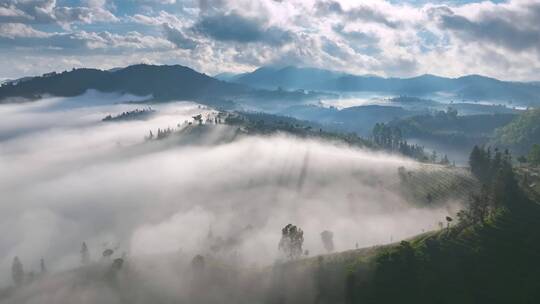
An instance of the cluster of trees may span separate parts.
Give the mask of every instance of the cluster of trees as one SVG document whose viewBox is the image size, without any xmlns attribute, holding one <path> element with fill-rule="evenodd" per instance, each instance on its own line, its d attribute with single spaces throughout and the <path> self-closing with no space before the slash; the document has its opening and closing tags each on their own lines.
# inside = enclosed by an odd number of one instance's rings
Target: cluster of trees
<svg viewBox="0 0 540 304">
<path fill-rule="evenodd" d="M 282 236 L 278 246 L 279 250 L 289 259 L 294 259 L 298 258 L 302 256 L 303 252 L 302 245 L 303 247 L 304 238 L 302 229 L 301 229 L 294 225 L 288 223 L 282 230 Z"/>
<path fill-rule="evenodd" d="M 417 115 L 396 120 L 389 122 L 389 124 L 400 128 L 404 137 L 425 140 L 430 142 L 461 149 L 468 152 L 476 144 L 480 144 L 488 142 L 492 136 L 493 130 L 501 127 L 512 121 L 516 115 L 512 113 L 482 114 L 459 115 L 455 109 L 451 108 L 445 112 L 441 111 L 434 113 Z"/>
<path fill-rule="evenodd" d="M 44 258 L 40 258 L 40 271 L 38 272 L 33 271 L 25 272 L 23 264 L 18 256 L 15 256 L 12 263 L 12 269 L 11 273 L 15 289 L 31 283 L 40 278 L 44 277 L 48 272 Z M 91 259 L 89 250 L 86 242 L 83 242 L 81 246 L 80 253 L 80 260 L 82 267 L 91 263 Z M 124 261 L 124 257 L 113 259 L 112 268 L 118 270 L 121 268 Z M 106 259 L 110 259 L 114 253 L 114 249 L 104 249 L 102 256 Z"/>
<path fill-rule="evenodd" d="M 184 121 L 184 126 L 190 126 L 194 124 L 198 125 L 202 125 L 204 120 L 206 124 L 222 124 L 222 116 L 224 115 L 220 111 L 216 116 L 208 115 L 205 120 L 203 114 L 199 114 L 192 117 L 194 121 Z M 161 139 L 167 138 L 175 132 L 182 130 L 182 123 L 177 124 L 178 129 L 174 129 L 169 127 L 162 129 L 158 128 L 156 135 L 151 129 L 148 134 L 145 138 L 146 140 Z"/>
<path fill-rule="evenodd" d="M 540 165 L 540 144 L 534 144 L 531 149 L 528 156 L 528 161 L 532 164 L 537 166 Z"/>
<path fill-rule="evenodd" d="M 151 107 L 147 107 L 149 108 L 138 109 L 134 109 L 136 110 L 121 112 L 123 113 L 114 116 L 110 115 L 110 114 L 101 120 L 104 121 L 109 121 L 128 120 L 141 119 L 147 117 L 155 112 Z"/>
<path fill-rule="evenodd" d="M 45 260 L 41 257 L 40 264 L 40 271 L 37 273 L 33 271 L 25 272 L 24 267 L 21 261 L 18 256 L 15 256 L 12 263 L 12 269 L 11 273 L 13 282 L 15 287 L 20 287 L 26 284 L 29 284 L 33 282 L 38 278 L 44 276 L 47 272 L 47 268 L 45 264 Z"/>
<path fill-rule="evenodd" d="M 426 154 L 423 147 L 418 145 L 408 144 L 406 140 L 403 138 L 402 133 L 400 128 L 382 123 L 377 123 L 374 127 L 372 133 L 372 139 L 376 145 L 382 148 L 390 151 L 394 151 L 413 158 L 418 160 L 425 161 L 430 160 Z M 435 155 L 435 162 L 436 160 L 436 153 Z"/>
<path fill-rule="evenodd" d="M 538 281 L 536 277 L 539 268 L 534 262 L 538 257 L 538 241 L 540 237 L 538 230 L 538 213 L 540 209 L 537 204 L 530 201 L 520 187 L 512 168 L 512 158 L 509 152 L 482 147 L 475 147 L 470 156 L 470 164 L 472 172 L 483 185 L 480 191 L 472 195 L 468 208 L 458 214 L 461 223 L 445 233 L 433 234 L 424 239 L 413 242 L 402 241 L 400 245 L 383 250 L 376 256 L 372 280 L 362 280 L 363 273 L 358 269 L 351 271 L 347 277 L 345 297 L 347 303 L 505 303 L 513 302 L 526 303 L 538 298 Z"/>
<path fill-rule="evenodd" d="M 492 145 L 502 147 L 509 148 L 515 155 L 525 155 L 530 151 L 534 144 L 540 143 L 540 117 L 540 109 L 536 108 L 522 112 L 519 116 L 515 117 L 511 122 L 495 130 L 494 135 L 495 135 L 491 142 Z"/>
<path fill-rule="evenodd" d="M 163 129 L 158 128 L 157 133 L 157 135 L 153 135 L 155 134 L 150 129 L 148 136 L 144 138 L 147 140 L 159 139 L 158 140 L 166 138 L 171 135 L 174 131 L 172 128 L 168 127 L 169 128 Z"/>
<path fill-rule="evenodd" d="M 535 166 L 539 166 L 540 164 L 540 144 L 534 144 L 531 148 L 527 156 L 519 156 L 517 160 L 521 163 L 528 163 Z"/>
<path fill-rule="evenodd" d="M 469 157 L 469 164 L 471 172 L 474 176 L 478 178 L 480 182 L 487 185 L 491 184 L 499 171 L 503 170 L 511 171 L 512 167 L 512 158 L 510 153 L 507 149 L 502 153 L 497 147 L 492 151 L 491 147 L 474 146 Z"/>
<path fill-rule="evenodd" d="M 304 240 L 304 233 L 302 229 L 292 224 L 287 224 L 282 230 L 282 236 L 278 246 L 279 250 L 283 253 L 286 258 L 291 259 L 295 259 L 301 257 L 302 255 L 309 256 L 309 251 L 302 248 Z M 334 235 L 332 231 L 326 230 L 322 232 L 321 231 L 320 235 L 323 246 L 328 253 L 333 252 L 335 248 L 333 239 Z"/>
<path fill-rule="evenodd" d="M 502 152 L 496 148 L 492 151 L 490 147 L 483 147 L 475 146 L 470 154 L 469 163 L 472 174 L 482 183 L 482 187 L 479 193 L 472 194 L 468 204 L 468 208 L 459 212 L 458 215 L 461 225 L 468 225 L 472 224 L 485 223 L 489 216 L 501 208 L 510 208 L 509 202 L 516 201 L 520 201 L 523 195 L 512 167 L 512 156 L 508 150 Z"/>
<path fill-rule="evenodd" d="M 172 129 L 169 127 L 165 129 L 159 129 L 158 127 L 156 139 L 163 139 L 169 136 L 173 133 L 173 129 Z"/>
<path fill-rule="evenodd" d="M 434 116 L 440 119 L 451 120 L 456 120 L 458 117 L 458 110 L 452 107 L 447 107 L 447 110 L 445 111 L 438 111 Z"/>
</svg>

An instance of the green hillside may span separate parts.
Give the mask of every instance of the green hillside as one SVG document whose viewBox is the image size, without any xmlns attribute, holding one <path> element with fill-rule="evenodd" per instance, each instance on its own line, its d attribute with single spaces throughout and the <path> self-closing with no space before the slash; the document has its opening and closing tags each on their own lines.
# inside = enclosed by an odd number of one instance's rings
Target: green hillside
<svg viewBox="0 0 540 304">
<path fill-rule="evenodd" d="M 447 112 L 439 112 L 435 114 L 425 115 L 420 115 L 391 122 L 391 125 L 400 128 L 406 138 L 414 138 L 438 142 L 455 147 L 461 147 L 469 149 L 474 145 L 488 142 L 493 134 L 493 130 L 504 126 L 512 121 L 517 115 L 511 113 L 491 114 L 482 114 L 462 116 L 458 116 L 456 112 L 449 111 Z"/>
<path fill-rule="evenodd" d="M 497 175 L 485 182 L 491 185 L 458 216 L 460 222 L 452 221 L 451 227 L 424 234 L 397 244 L 345 252 L 301 261 L 305 266 L 308 262 L 314 273 L 325 273 L 325 276 L 315 277 L 318 303 L 536 303 L 540 293 L 540 215 L 539 195 L 522 178 L 524 172 L 521 168 L 515 176 L 503 156 Z M 482 201 L 481 195 L 485 195 L 491 209 L 479 218 L 474 213 L 479 209 L 474 204 Z M 496 155 L 489 166 L 494 167 Z"/>
<path fill-rule="evenodd" d="M 496 129 L 494 138 L 491 144 L 504 148 L 509 148 L 517 155 L 526 155 L 534 144 L 540 143 L 540 109 L 533 109 L 525 112 L 514 119 L 507 125 L 500 128 Z"/>
</svg>

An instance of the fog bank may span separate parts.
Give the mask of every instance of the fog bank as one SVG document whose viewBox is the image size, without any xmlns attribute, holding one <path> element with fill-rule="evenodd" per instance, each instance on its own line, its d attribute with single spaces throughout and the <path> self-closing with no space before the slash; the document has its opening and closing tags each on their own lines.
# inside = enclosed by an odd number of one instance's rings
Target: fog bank
<svg viewBox="0 0 540 304">
<path fill-rule="evenodd" d="M 452 207 L 454 202 L 435 208 L 416 207 L 403 199 L 399 190 L 398 167 L 419 168 L 419 164 L 407 159 L 314 140 L 302 140 L 282 134 L 269 137 L 248 136 L 217 144 L 216 139 L 231 133 L 230 127 L 219 125 L 200 135 L 204 140 L 178 143 L 177 137 L 162 141 L 144 141 L 148 132 L 169 127 L 176 128 L 194 115 L 214 111 L 189 102 L 180 102 L 151 106 L 157 110 L 156 115 L 141 121 L 101 122 L 104 116 L 146 106 L 128 103 L 138 97 L 90 92 L 79 98 L 52 98 L 31 103 L 0 105 L 0 229 L 6 233 L 0 234 L 0 286 L 11 285 L 11 262 L 18 255 L 27 271 L 39 269 L 39 258 L 45 258 L 50 273 L 68 270 L 80 265 L 79 249 L 83 241 L 87 243 L 93 260 L 98 260 L 104 249 L 113 248 L 115 257 L 140 258 L 180 254 L 189 257 L 199 254 L 228 257 L 233 256 L 245 265 L 266 266 L 281 258 L 277 248 L 283 226 L 291 222 L 304 229 L 305 247 L 312 255 L 325 252 L 320 236 L 323 230 L 332 231 L 336 251 L 386 243 L 408 237 L 436 227 Z"/>
</svg>

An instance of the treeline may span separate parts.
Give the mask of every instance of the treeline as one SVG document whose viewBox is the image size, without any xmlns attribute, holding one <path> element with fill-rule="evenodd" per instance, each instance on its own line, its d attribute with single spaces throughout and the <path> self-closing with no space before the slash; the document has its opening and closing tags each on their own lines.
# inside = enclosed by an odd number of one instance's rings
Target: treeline
<svg viewBox="0 0 540 304">
<path fill-rule="evenodd" d="M 540 144 L 533 144 L 530 150 L 526 156 L 523 155 L 517 158 L 518 161 L 523 164 L 523 163 L 527 163 L 534 166 L 540 166 Z"/>
<path fill-rule="evenodd" d="M 401 129 L 404 137 L 421 139 L 439 143 L 463 149 L 468 152 L 475 144 L 487 143 L 492 135 L 494 129 L 504 126 L 512 121 L 516 116 L 516 114 L 510 113 L 484 114 L 460 115 L 455 108 L 450 107 L 445 111 L 438 111 L 434 113 L 413 116 L 396 120 L 389 122 L 390 126 L 395 126 Z"/>
<path fill-rule="evenodd" d="M 249 134 L 255 134 L 268 135 L 283 132 L 288 133 L 303 138 L 317 138 L 340 141 L 348 144 L 352 146 L 363 147 L 373 147 L 372 142 L 359 136 L 354 133 L 346 133 L 331 132 L 324 129 L 322 125 L 314 122 L 301 120 L 289 117 L 259 112 L 235 112 L 233 113 L 227 113 L 224 122 L 229 125 L 242 127 L 242 130 Z"/>
<path fill-rule="evenodd" d="M 373 130 L 371 138 L 364 138 L 359 136 L 355 133 L 343 133 L 326 131 L 323 126 L 312 122 L 299 120 L 294 118 L 287 117 L 264 113 L 236 112 L 227 114 L 224 123 L 235 126 L 242 126 L 245 131 L 250 134 L 272 134 L 278 132 L 286 132 L 301 137 L 315 137 L 330 140 L 338 140 L 354 146 L 380 149 L 401 154 L 418 160 L 424 162 L 438 163 L 448 165 L 451 163 L 446 155 L 439 156 L 435 150 L 429 154 L 425 152 L 424 147 L 417 145 L 408 143 L 403 137 L 399 128 L 390 126 L 383 123 L 377 123 Z"/>
<path fill-rule="evenodd" d="M 440 163 L 446 165 L 450 164 L 449 158 L 445 154 L 439 159 L 436 151 L 432 151 L 432 153 L 428 155 L 425 151 L 423 146 L 408 143 L 403 137 L 402 132 L 400 128 L 383 123 L 376 123 L 372 132 L 372 140 L 377 146 L 389 151 L 396 152 L 423 162 Z"/>
<path fill-rule="evenodd" d="M 224 114 L 223 112 L 217 112 L 219 113 L 214 113 L 204 116 L 201 114 L 196 115 L 192 117 L 193 121 L 186 120 L 182 123 L 177 124 L 176 128 L 166 127 L 168 128 L 158 128 L 156 134 L 151 129 L 148 134 L 145 138 L 147 140 L 159 140 L 167 138 L 176 132 L 182 131 L 187 127 L 194 126 L 192 125 L 200 126 L 204 124 L 221 124 Z"/>
<path fill-rule="evenodd" d="M 156 111 L 154 110 L 150 107 L 142 109 L 137 109 L 130 111 L 126 111 L 114 116 L 109 114 L 104 119 L 103 117 L 102 121 L 113 121 L 130 120 L 141 119 L 146 118 L 155 113 Z"/>
<path fill-rule="evenodd" d="M 18 256 L 15 256 L 12 263 L 11 272 L 11 277 L 13 281 L 13 288 L 17 289 L 31 284 L 37 280 L 40 280 L 48 275 L 48 270 L 44 258 L 40 258 L 40 267 L 39 271 L 26 271 L 22 261 Z M 125 259 L 125 252 L 120 257 L 114 258 L 115 249 L 105 248 L 101 255 L 100 261 L 111 262 L 111 271 L 121 269 Z M 80 266 L 86 266 L 92 264 L 92 259 L 86 242 L 83 242 L 80 250 Z M 0 294 L 0 299 L 2 298 L 2 294 Z"/>
<path fill-rule="evenodd" d="M 507 148 L 517 155 L 526 155 L 534 145 L 540 143 L 540 108 L 525 111 L 518 116 L 509 123 L 495 130 L 494 137 L 491 141 L 491 144 L 495 146 Z"/>
<path fill-rule="evenodd" d="M 512 157 L 508 149 L 503 152 L 496 148 L 492 151 L 490 147 L 484 147 L 474 146 L 469 158 L 469 164 L 471 172 L 482 184 L 480 192 L 472 195 L 467 208 L 459 213 L 460 221 L 461 225 L 484 224 L 489 217 L 494 215 L 499 211 L 514 207 L 513 204 L 516 204 L 526 199 L 525 195 L 520 187 L 512 165 Z"/>
</svg>

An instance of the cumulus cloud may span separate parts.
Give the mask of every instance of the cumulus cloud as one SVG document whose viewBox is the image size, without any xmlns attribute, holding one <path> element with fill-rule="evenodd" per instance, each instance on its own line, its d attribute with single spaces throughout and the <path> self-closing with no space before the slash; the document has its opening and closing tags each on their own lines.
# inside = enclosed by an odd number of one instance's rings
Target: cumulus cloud
<svg viewBox="0 0 540 304">
<path fill-rule="evenodd" d="M 371 22 L 380 23 L 392 28 L 399 27 L 400 23 L 396 21 L 392 21 L 382 10 L 365 5 L 362 4 L 349 10 L 345 10 L 339 2 L 335 1 L 319 1 L 316 5 L 319 15 L 328 16 L 326 15 L 332 14 L 344 16 L 349 20 L 354 21 L 360 20 L 366 22 Z"/>
<path fill-rule="evenodd" d="M 520 51 L 531 49 L 540 53 L 540 26 L 538 22 L 540 15 L 540 3 L 529 3 L 522 7 L 512 6 L 489 7 L 478 11 L 476 16 L 469 16 L 455 12 L 450 8 L 446 7 L 437 9 L 436 14 L 441 27 L 449 30 L 461 39 L 465 41 L 480 41 L 483 43 L 490 43 L 496 46 L 501 46 L 513 51 Z"/>
<path fill-rule="evenodd" d="M 74 22 L 86 23 L 101 22 L 114 22 L 119 20 L 111 12 L 104 7 L 105 1 L 87 1 L 87 6 L 70 7 L 64 6 L 58 6 L 55 0 L 6 0 L 0 6 L 0 22 L 15 22 L 39 24 L 45 23 L 59 23 L 68 25 Z"/>
<path fill-rule="evenodd" d="M 280 45 L 291 40 L 291 33 L 273 26 L 266 26 L 264 21 L 254 18 L 243 16 L 235 12 L 223 14 L 204 15 L 195 25 L 193 29 L 197 32 L 220 41 L 229 41 L 246 43 L 247 42 L 259 42 L 274 45 Z"/>
<path fill-rule="evenodd" d="M 117 53 L 127 49 L 134 51 L 172 49 L 171 43 L 163 38 L 145 35 L 137 32 L 129 32 L 122 35 L 108 32 L 89 32 L 83 31 L 68 33 L 46 33 L 34 30 L 34 29 L 25 25 L 17 24 L 0 25 L 0 48 L 22 47 L 27 48 L 40 49 L 55 53 L 68 51 L 80 54 L 98 51 L 106 53 Z"/>
<path fill-rule="evenodd" d="M 514 0 L 505 2 L 477 1 L 414 1 L 398 2 L 394 1 L 296 0 L 287 1 L 205 0 L 184 2 L 174 1 L 130 1 L 129 5 L 118 1 L 81 1 L 69 6 L 48 0 L 10 0 L 0 5 L 0 23 L 26 25 L 24 33 L 31 34 L 30 27 L 39 32 L 52 33 L 45 25 L 57 25 L 62 26 L 54 33 L 71 36 L 99 36 L 106 31 L 121 38 L 131 32 L 142 33 L 141 43 L 122 44 L 125 48 L 118 48 L 116 43 L 90 41 L 81 45 L 99 45 L 101 50 L 108 48 L 123 52 L 123 56 L 111 57 L 106 62 L 117 61 L 116 65 L 126 62 L 132 50 L 146 50 L 146 54 L 138 56 L 148 59 L 157 57 L 159 63 L 183 63 L 211 74 L 225 71 L 240 72 L 254 69 L 261 65 L 284 64 L 299 64 L 343 71 L 356 74 L 378 74 L 384 76 L 414 76 L 425 73 L 432 73 L 444 76 L 458 76 L 471 73 L 512 80 L 537 80 L 540 62 L 538 19 L 540 15 L 538 2 L 531 0 Z M 29 43 L 10 34 L 11 50 Z M 69 47 L 53 46 L 59 50 L 58 57 L 66 54 Z M 160 48 L 147 48 L 152 37 L 154 45 L 159 41 Z M 77 58 L 101 66 L 99 61 Z M 26 59 L 13 58 L 21 66 Z M 5 40 L 4 48 L 9 49 L 9 44 Z M 72 39 L 67 39 L 66 44 L 72 43 Z"/>
<path fill-rule="evenodd" d="M 183 49 L 193 49 L 197 46 L 197 42 L 187 37 L 186 36 L 181 30 L 175 28 L 168 24 L 163 24 L 163 29 L 165 33 L 166 38 L 171 42 L 177 47 Z"/>
<path fill-rule="evenodd" d="M 49 34 L 35 29 L 30 26 L 24 24 L 18 23 L 0 23 L 0 37 L 10 38 L 14 42 L 16 42 L 12 39 L 19 38 L 46 38 L 51 36 Z"/>
</svg>

